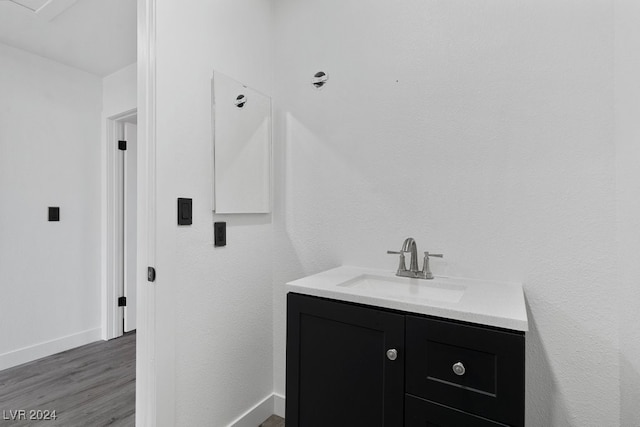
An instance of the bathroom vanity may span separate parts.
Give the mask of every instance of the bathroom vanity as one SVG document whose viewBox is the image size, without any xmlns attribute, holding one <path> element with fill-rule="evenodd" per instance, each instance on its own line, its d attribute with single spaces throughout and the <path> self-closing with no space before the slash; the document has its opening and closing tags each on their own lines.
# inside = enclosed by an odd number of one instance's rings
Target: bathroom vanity
<svg viewBox="0 0 640 427">
<path fill-rule="evenodd" d="M 524 358 L 527 321 L 522 288 L 519 284 L 502 283 L 452 278 L 437 278 L 432 281 L 396 277 L 390 272 L 352 267 L 341 267 L 289 283 L 287 287 L 287 338 L 286 423 L 292 427 L 336 426 L 524 426 L 525 362 Z"/>
</svg>

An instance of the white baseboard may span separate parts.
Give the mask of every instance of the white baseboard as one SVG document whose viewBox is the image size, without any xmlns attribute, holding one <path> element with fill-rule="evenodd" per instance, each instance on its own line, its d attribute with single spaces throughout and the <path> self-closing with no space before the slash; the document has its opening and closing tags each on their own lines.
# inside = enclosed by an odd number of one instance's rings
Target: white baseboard
<svg viewBox="0 0 640 427">
<path fill-rule="evenodd" d="M 96 328 L 56 339 L 0 354 L 0 370 L 2 370 L 16 366 L 80 346 L 93 342 L 101 340 L 101 328 Z"/>
<path fill-rule="evenodd" d="M 280 394 L 275 393 L 273 394 L 274 400 L 274 414 L 279 416 L 283 418 L 285 417 L 285 396 L 280 395 Z"/>
<path fill-rule="evenodd" d="M 278 394 L 274 393 L 264 399 L 233 422 L 227 427 L 257 427 L 273 414 L 284 417 L 284 404 L 285 398 Z"/>
</svg>

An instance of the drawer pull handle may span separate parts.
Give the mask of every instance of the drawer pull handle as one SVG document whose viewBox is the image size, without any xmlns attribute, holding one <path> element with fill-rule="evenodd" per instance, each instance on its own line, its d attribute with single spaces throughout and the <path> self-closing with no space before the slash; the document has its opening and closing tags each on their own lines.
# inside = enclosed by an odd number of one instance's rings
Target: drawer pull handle
<svg viewBox="0 0 640 427">
<path fill-rule="evenodd" d="M 466 371 L 466 370 L 464 366 L 461 362 L 456 362 L 452 367 L 453 372 L 457 375 L 460 376 L 464 375 Z"/>
<path fill-rule="evenodd" d="M 389 360 L 393 361 L 397 359 L 397 350 L 395 349 L 389 349 L 388 351 L 387 349 L 386 355 Z"/>
</svg>

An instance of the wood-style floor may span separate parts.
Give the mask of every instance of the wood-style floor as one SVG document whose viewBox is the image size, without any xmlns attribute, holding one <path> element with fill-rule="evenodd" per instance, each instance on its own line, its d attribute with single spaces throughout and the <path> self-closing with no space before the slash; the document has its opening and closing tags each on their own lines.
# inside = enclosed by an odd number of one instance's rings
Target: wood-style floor
<svg viewBox="0 0 640 427">
<path fill-rule="evenodd" d="M 90 344 L 9 369 L 0 372 L 0 426 L 62 426 L 66 427 L 135 426 L 135 333 L 130 333 L 122 337 L 106 342 L 102 341 Z M 31 411 L 56 411 L 57 419 L 44 421 L 28 420 Z M 25 411 L 27 420 L 12 420 L 21 409 Z M 36 416 L 45 414 L 34 412 Z"/>
<path fill-rule="evenodd" d="M 284 418 L 282 418 L 276 415 L 273 415 L 270 417 L 262 423 L 259 427 L 285 427 L 285 422 Z"/>
</svg>

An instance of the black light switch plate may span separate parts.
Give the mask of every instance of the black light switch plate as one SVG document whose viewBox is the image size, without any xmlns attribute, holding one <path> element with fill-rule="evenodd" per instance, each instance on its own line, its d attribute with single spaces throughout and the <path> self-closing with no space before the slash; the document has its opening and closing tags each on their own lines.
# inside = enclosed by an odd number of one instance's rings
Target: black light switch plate
<svg viewBox="0 0 640 427">
<path fill-rule="evenodd" d="M 214 246 L 218 247 L 221 246 L 226 246 L 226 222 L 214 222 Z"/>
<path fill-rule="evenodd" d="M 60 208 L 58 207 L 48 207 L 48 221 L 60 221 Z"/>
<path fill-rule="evenodd" d="M 178 222 L 177 220 L 178 225 L 192 225 L 192 199 L 188 198 L 178 198 Z"/>
</svg>

